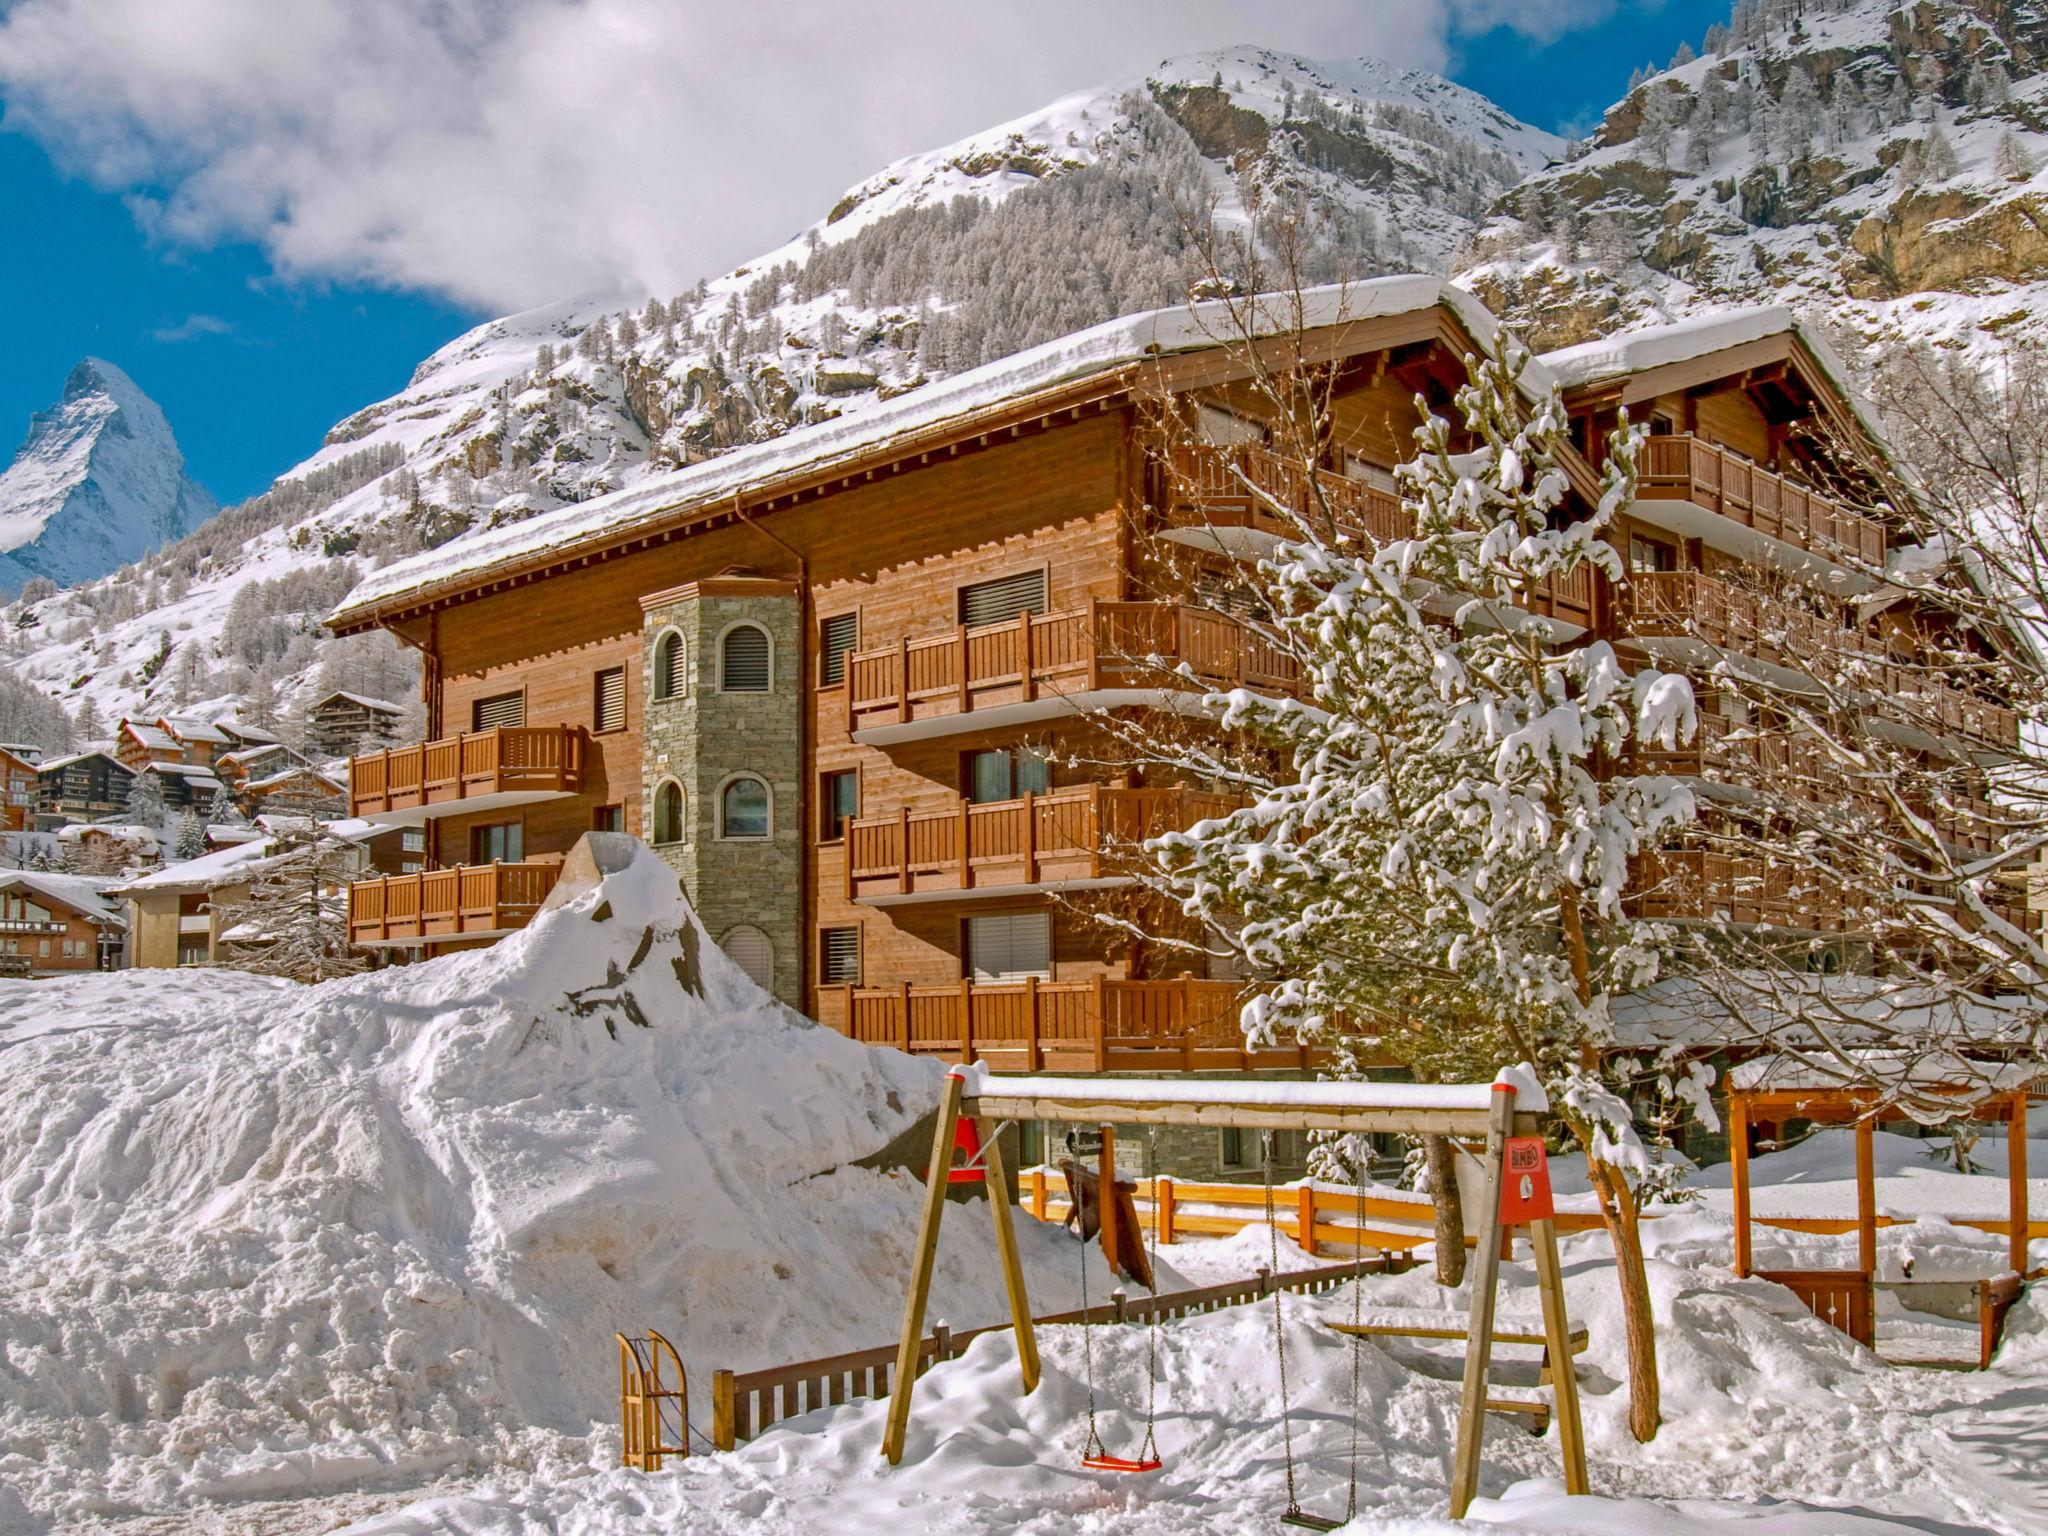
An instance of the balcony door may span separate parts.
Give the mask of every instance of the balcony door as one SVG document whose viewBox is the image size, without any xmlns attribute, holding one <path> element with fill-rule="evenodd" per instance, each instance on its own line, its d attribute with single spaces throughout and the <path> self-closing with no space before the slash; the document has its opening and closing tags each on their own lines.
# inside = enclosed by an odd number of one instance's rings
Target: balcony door
<svg viewBox="0 0 2048 1536">
<path fill-rule="evenodd" d="M 1044 794 L 1050 789 L 1048 763 L 1042 755 L 1026 750 L 982 750 L 968 755 L 963 777 L 968 799 L 975 804 L 990 804 L 1017 799 L 1027 793 Z"/>
<path fill-rule="evenodd" d="M 966 972 L 971 980 L 983 982 L 1019 981 L 1032 977 L 1050 980 L 1052 951 L 1051 914 L 1044 912 L 1024 912 L 972 917 L 965 921 Z"/>
<path fill-rule="evenodd" d="M 495 862 L 518 863 L 523 860 L 523 825 L 519 820 L 472 827 L 470 833 L 470 864 L 485 865 Z"/>
</svg>

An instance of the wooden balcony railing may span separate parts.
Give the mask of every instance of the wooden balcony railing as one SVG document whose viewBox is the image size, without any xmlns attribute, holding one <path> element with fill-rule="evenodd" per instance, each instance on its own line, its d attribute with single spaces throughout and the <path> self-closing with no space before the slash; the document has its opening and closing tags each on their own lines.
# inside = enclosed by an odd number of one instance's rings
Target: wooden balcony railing
<svg viewBox="0 0 2048 1536">
<path fill-rule="evenodd" d="M 351 943 L 370 944 L 419 941 L 503 932 L 524 926 L 536 912 L 559 875 L 560 862 L 529 862 L 455 867 L 355 882 L 349 888 L 349 930 Z"/>
<path fill-rule="evenodd" d="M 1625 610 L 1628 631 L 1641 639 L 1697 638 L 1721 649 L 1798 670 L 1811 670 L 1817 661 L 1857 666 L 1865 691 L 1883 702 L 1886 717 L 1937 735 L 1965 738 L 2007 749 L 2018 745 L 2018 713 L 1933 677 L 1930 669 L 1898 663 L 1880 639 L 1766 595 L 1740 589 L 1702 572 L 1637 572 L 1630 579 Z"/>
<path fill-rule="evenodd" d="M 1200 820 L 1225 815 L 1240 802 L 1230 797 L 1182 788 L 1125 789 L 1088 785 L 994 803 L 963 803 L 951 808 L 863 818 L 849 823 L 847 840 L 849 898 L 1101 878 L 1121 871 L 1114 854 L 1164 832 L 1185 829 Z"/>
<path fill-rule="evenodd" d="M 1259 445 L 1239 445 L 1227 448 L 1178 447 L 1170 458 L 1169 521 L 1180 526 L 1247 527 L 1287 538 L 1298 531 L 1272 504 L 1286 507 L 1314 528 L 1332 520 L 1339 531 L 1362 537 L 1368 547 L 1414 536 L 1414 516 L 1395 494 L 1326 470 L 1306 471 L 1302 465 Z M 1591 567 L 1583 563 L 1567 577 L 1546 579 L 1528 598 L 1528 610 L 1584 628 L 1592 628 L 1596 577 Z"/>
<path fill-rule="evenodd" d="M 1721 918 L 1738 925 L 1757 925 L 1839 933 L 1844 926 L 1841 891 L 1795 888 L 1790 869 L 1763 860 L 1698 849 L 1648 852 L 1637 857 L 1630 874 L 1631 906 L 1641 919 L 1706 920 Z"/>
<path fill-rule="evenodd" d="M 1169 459 L 1169 518 L 1174 524 L 1223 528 L 1247 527 L 1289 538 L 1298 531 L 1276 504 L 1317 528 L 1332 520 L 1336 528 L 1378 544 L 1412 536 L 1415 522 L 1397 495 L 1325 469 L 1309 472 L 1299 463 L 1256 444 L 1227 447 L 1179 447 Z"/>
<path fill-rule="evenodd" d="M 424 808 L 443 814 L 461 813 L 464 800 L 511 792 L 575 792 L 580 788 L 586 742 L 585 733 L 578 727 L 510 727 L 457 735 L 407 747 L 392 748 L 351 759 L 349 779 L 351 815 L 360 817 Z"/>
<path fill-rule="evenodd" d="M 1314 1049 L 1293 1044 L 1259 1052 L 1247 1049 L 1239 1021 L 1242 983 L 1194 979 L 1054 982 L 1033 980 L 884 988 L 818 987 L 815 1012 L 821 1023 L 861 1042 L 964 1062 L 984 1061 L 997 1070 L 1074 1072 L 1306 1069 L 1316 1062 Z"/>
<path fill-rule="evenodd" d="M 1855 559 L 1875 565 L 1884 561 L 1886 540 L 1883 525 L 1756 464 L 1739 454 L 1688 434 L 1648 437 L 1638 463 L 1638 499 L 1689 501 L 1766 535 L 1830 559 Z"/>
<path fill-rule="evenodd" d="M 1052 614 L 1026 614 L 1013 621 L 913 640 L 906 637 L 890 647 L 854 653 L 847 658 L 849 730 L 897 724 L 1107 688 L 1244 687 L 1267 693 L 1294 692 L 1299 678 L 1292 661 L 1234 618 L 1210 610 L 1164 603 L 1091 601 L 1083 608 Z M 1184 665 L 1195 675 L 1192 683 L 1180 682 L 1165 670 Z"/>
</svg>

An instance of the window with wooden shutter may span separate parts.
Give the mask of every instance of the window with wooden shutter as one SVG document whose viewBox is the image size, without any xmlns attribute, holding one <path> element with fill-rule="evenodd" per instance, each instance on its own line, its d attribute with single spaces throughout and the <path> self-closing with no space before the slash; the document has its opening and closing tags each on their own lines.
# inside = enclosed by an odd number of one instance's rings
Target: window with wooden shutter
<svg viewBox="0 0 2048 1536">
<path fill-rule="evenodd" d="M 623 730 L 626 724 L 626 691 L 624 668 L 609 668 L 597 672 L 595 678 L 594 730 L 601 733 Z"/>
<path fill-rule="evenodd" d="M 858 985 L 860 981 L 860 931 L 858 926 L 824 928 L 820 935 L 820 983 L 826 985 Z"/>
<path fill-rule="evenodd" d="M 657 643 L 654 669 L 656 696 L 658 700 L 669 700 L 683 697 L 686 691 L 686 654 L 682 638 L 679 634 L 671 631 L 664 634 Z"/>
<path fill-rule="evenodd" d="M 673 780 L 662 784 L 657 790 L 654 798 L 653 839 L 655 843 L 670 843 L 683 841 L 684 813 L 683 791 Z"/>
<path fill-rule="evenodd" d="M 1049 913 L 1027 912 L 968 918 L 965 933 L 970 978 L 980 981 L 1014 981 L 1033 976 L 1049 980 L 1051 973 L 1051 918 Z"/>
<path fill-rule="evenodd" d="M 1039 569 L 991 581 L 964 586 L 959 591 L 959 623 L 974 628 L 1011 621 L 1026 613 L 1044 613 L 1047 607 L 1046 571 Z"/>
<path fill-rule="evenodd" d="M 525 721 L 523 692 L 512 692 L 477 699 L 472 705 L 472 729 L 476 731 L 522 727 Z"/>
<path fill-rule="evenodd" d="M 845 681 L 846 656 L 858 646 L 858 613 L 848 613 L 824 619 L 820 627 L 820 686 L 837 686 Z"/>
<path fill-rule="evenodd" d="M 720 946 L 726 953 L 755 984 L 765 990 L 773 985 L 773 953 L 771 941 L 763 931 L 750 925 L 741 925 L 728 931 L 720 941 Z"/>
<path fill-rule="evenodd" d="M 726 692 L 768 692 L 771 686 L 771 645 L 766 631 L 752 624 L 742 624 L 727 632 L 721 643 L 721 689 Z"/>
</svg>

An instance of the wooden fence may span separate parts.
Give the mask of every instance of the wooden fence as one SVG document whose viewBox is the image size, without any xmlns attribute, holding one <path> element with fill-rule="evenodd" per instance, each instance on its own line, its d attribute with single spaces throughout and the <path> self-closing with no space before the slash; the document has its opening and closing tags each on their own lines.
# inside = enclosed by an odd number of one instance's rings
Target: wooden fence
<svg viewBox="0 0 2048 1536">
<path fill-rule="evenodd" d="M 892 1344 L 747 1372 L 715 1371 L 712 1384 L 712 1443 L 725 1451 L 762 1433 L 769 1425 L 816 1409 L 889 1394 L 898 1346 Z M 1278 1289 L 1301 1294 L 1323 1294 L 1359 1275 L 1406 1267 L 1402 1260 L 1385 1258 L 1275 1275 L 1262 1268 L 1252 1279 L 1134 1299 L 1119 1289 L 1106 1304 L 1035 1317 L 1036 1326 L 1160 1322 L 1257 1301 Z M 937 1363 L 959 1357 L 973 1340 L 986 1333 L 1009 1331 L 1010 1322 L 955 1333 L 941 1325 L 920 1343 L 916 1372 L 920 1376 Z"/>
</svg>

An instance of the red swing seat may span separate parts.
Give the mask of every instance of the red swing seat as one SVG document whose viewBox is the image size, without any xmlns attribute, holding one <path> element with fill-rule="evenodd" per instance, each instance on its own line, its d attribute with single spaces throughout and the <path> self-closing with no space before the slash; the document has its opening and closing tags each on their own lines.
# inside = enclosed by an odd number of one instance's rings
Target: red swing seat
<svg viewBox="0 0 2048 1536">
<path fill-rule="evenodd" d="M 1163 1464 L 1157 1457 L 1141 1459 L 1125 1458 L 1104 1453 L 1084 1456 L 1082 1463 L 1083 1467 L 1090 1470 L 1126 1473 L 1143 1473 L 1159 1470 Z"/>
</svg>

